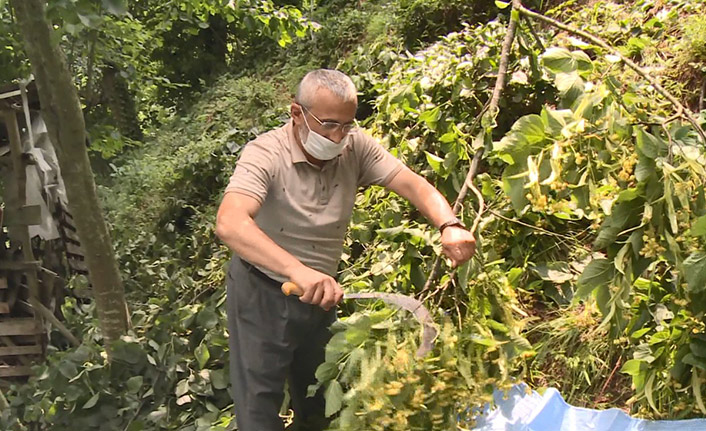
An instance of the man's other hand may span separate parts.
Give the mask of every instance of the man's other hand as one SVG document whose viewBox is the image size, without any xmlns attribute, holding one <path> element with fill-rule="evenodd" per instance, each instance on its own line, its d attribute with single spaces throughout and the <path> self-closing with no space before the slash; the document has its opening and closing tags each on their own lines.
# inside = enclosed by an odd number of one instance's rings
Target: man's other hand
<svg viewBox="0 0 706 431">
<path fill-rule="evenodd" d="M 289 280 L 294 283 L 302 289 L 303 293 L 299 298 L 301 302 L 319 306 L 327 311 L 339 303 L 343 297 L 343 291 L 335 279 L 330 276 L 303 265 L 294 272 Z"/>
<path fill-rule="evenodd" d="M 465 229 L 457 226 L 450 226 L 443 230 L 441 239 L 443 252 L 452 262 L 453 268 L 461 265 L 471 258 L 475 252 L 476 246 L 476 242 L 472 233 Z"/>
</svg>

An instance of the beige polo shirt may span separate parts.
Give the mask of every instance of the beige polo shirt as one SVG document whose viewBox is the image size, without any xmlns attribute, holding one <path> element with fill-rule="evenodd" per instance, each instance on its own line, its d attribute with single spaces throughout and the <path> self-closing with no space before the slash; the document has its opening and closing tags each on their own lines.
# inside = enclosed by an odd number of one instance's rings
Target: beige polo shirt
<svg viewBox="0 0 706 431">
<path fill-rule="evenodd" d="M 343 242 L 350 219 L 358 188 L 372 184 L 385 185 L 406 166 L 387 151 L 375 140 L 361 130 L 354 132 L 342 154 L 319 168 L 309 162 L 295 140 L 292 121 L 283 126 L 262 135 L 245 145 L 225 193 L 234 192 L 245 194 L 258 200 L 262 206 L 255 219 L 256 224 L 276 243 L 306 265 L 329 275 L 335 276 L 342 251 Z M 283 282 L 287 280 L 280 274 L 258 267 L 263 272 L 273 279 Z"/>
</svg>

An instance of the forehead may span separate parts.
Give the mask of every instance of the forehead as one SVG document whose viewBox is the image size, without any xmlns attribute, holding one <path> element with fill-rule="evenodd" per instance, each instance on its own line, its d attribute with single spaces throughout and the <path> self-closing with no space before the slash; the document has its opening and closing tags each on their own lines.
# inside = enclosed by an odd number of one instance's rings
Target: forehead
<svg viewBox="0 0 706 431">
<path fill-rule="evenodd" d="M 339 97 L 329 90 L 325 88 L 318 88 L 314 94 L 312 106 L 308 107 L 313 114 L 323 121 L 328 120 L 343 123 L 353 121 L 357 108 L 357 103 L 353 102 L 344 102 Z"/>
</svg>

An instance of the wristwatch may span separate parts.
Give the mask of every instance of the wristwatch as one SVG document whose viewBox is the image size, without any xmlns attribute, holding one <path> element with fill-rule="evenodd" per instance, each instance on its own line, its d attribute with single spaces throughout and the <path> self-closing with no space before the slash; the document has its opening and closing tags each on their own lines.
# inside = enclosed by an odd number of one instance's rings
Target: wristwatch
<svg viewBox="0 0 706 431">
<path fill-rule="evenodd" d="M 455 217 L 454 218 L 450 220 L 445 222 L 439 226 L 439 229 L 440 233 L 443 233 L 444 229 L 451 226 L 455 226 L 460 227 L 465 229 L 465 227 L 461 220 Z"/>
</svg>

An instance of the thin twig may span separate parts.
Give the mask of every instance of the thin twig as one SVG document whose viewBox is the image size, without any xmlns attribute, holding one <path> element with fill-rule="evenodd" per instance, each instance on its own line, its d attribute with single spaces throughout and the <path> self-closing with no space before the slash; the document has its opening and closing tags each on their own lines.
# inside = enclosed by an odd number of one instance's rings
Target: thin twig
<svg viewBox="0 0 706 431">
<path fill-rule="evenodd" d="M 489 115 L 495 116 L 497 112 L 500 96 L 504 87 L 505 79 L 507 72 L 508 61 L 515 35 L 518 22 L 513 13 L 509 22 L 503 43 L 496 82 L 492 96 L 488 108 Z M 457 198 L 453 206 L 453 212 L 457 214 L 468 192 L 469 188 L 473 190 L 476 195 L 479 199 L 479 209 L 470 232 L 474 234 L 485 206 L 482 194 L 474 190 L 473 181 L 477 173 L 480 162 L 484 152 L 484 147 L 482 146 L 475 153 L 468 173 Z M 432 270 L 421 292 L 425 292 L 429 290 L 437 277 L 440 267 L 441 261 L 441 256 L 437 255 L 432 266 Z M 513 11 L 521 7 L 521 0 L 513 0 Z M 477 120 L 480 121 L 480 116 L 486 115 L 483 111 Z"/>
<path fill-rule="evenodd" d="M 554 236 L 564 239 L 568 241 L 575 241 L 575 238 L 564 235 L 544 229 L 540 227 L 534 226 L 516 219 L 509 218 L 489 208 L 488 212 L 495 216 L 505 221 L 515 223 L 525 227 L 530 228 L 547 235 Z"/>
<path fill-rule="evenodd" d="M 704 102 L 706 98 L 706 76 L 705 76 L 702 84 L 701 89 L 699 100 L 699 111 L 703 111 L 705 107 Z"/>
<path fill-rule="evenodd" d="M 469 232 L 476 232 L 486 208 L 485 202 L 481 192 L 477 188 L 473 183 L 469 183 L 468 186 L 478 199 L 478 209 L 471 228 Z M 468 182 L 469 178 L 466 179 Z"/>
<path fill-rule="evenodd" d="M 538 47 L 542 52 L 546 50 L 542 42 L 540 37 L 537 33 L 533 25 L 532 26 L 532 21 L 527 17 L 525 16 L 523 20 L 526 24 Z"/>
<path fill-rule="evenodd" d="M 145 401 L 146 400 L 142 400 L 137 408 L 135 412 L 127 424 L 124 430 L 125 431 L 127 431 L 130 427 L 139 414 L 144 405 Z"/>
<path fill-rule="evenodd" d="M 609 384 L 612 380 L 622 361 L 622 356 L 619 356 L 617 361 L 606 381 L 604 383 L 598 395 L 597 400 L 601 398 L 603 395 Z"/>
<path fill-rule="evenodd" d="M 81 345 L 81 343 L 62 322 L 58 320 L 54 314 L 41 303 L 38 299 L 34 297 L 30 297 L 29 301 L 35 311 L 41 315 L 45 319 L 55 326 L 58 331 L 67 338 L 67 340 L 73 345 L 71 346 L 77 347 Z"/>
<path fill-rule="evenodd" d="M 527 9 L 520 4 L 517 9 L 522 14 L 536 19 L 563 30 L 588 40 L 599 46 L 601 46 L 612 54 L 618 56 L 623 62 L 651 84 L 655 90 L 669 100 L 694 128 L 699 135 L 703 143 L 706 144 L 706 133 L 701 127 L 695 119 L 692 112 L 687 108 L 665 89 L 659 83 L 656 79 L 651 76 L 643 69 L 616 49 L 603 40 L 587 32 L 575 28 L 543 15 Z"/>
</svg>

